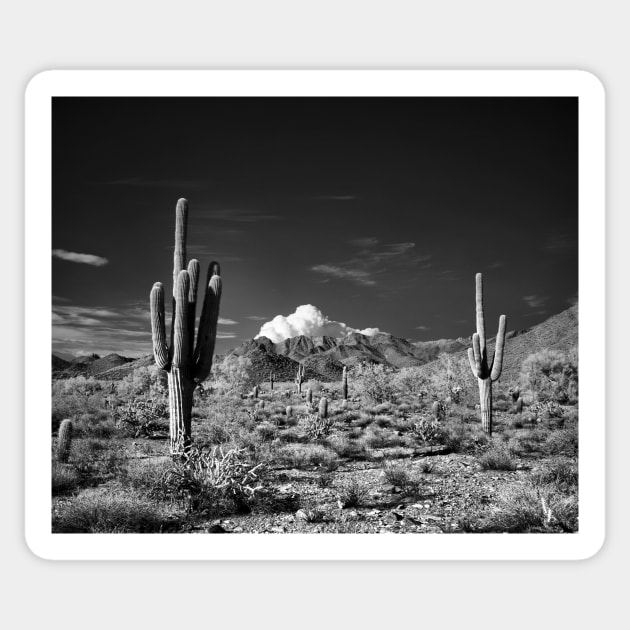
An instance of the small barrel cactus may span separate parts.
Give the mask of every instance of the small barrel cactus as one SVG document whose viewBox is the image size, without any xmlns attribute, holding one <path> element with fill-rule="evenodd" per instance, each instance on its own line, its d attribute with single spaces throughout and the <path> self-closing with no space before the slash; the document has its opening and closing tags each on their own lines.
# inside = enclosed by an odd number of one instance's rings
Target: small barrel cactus
<svg viewBox="0 0 630 630">
<path fill-rule="evenodd" d="M 293 407 L 291 406 L 287 406 L 286 409 L 286 417 L 289 418 L 293 416 Z"/>
<path fill-rule="evenodd" d="M 306 394 L 306 400 L 308 404 L 312 404 L 313 400 L 313 393 L 311 388 L 308 388 Z"/>
<path fill-rule="evenodd" d="M 520 414 L 523 410 L 523 401 L 522 397 L 519 396 L 515 404 L 515 412 Z"/>
<path fill-rule="evenodd" d="M 64 419 L 60 425 L 58 434 L 57 453 L 57 460 L 61 463 L 67 463 L 69 458 L 72 441 L 73 425 L 71 419 Z"/>
<path fill-rule="evenodd" d="M 328 402 L 326 397 L 322 397 L 320 400 L 319 405 L 319 414 L 320 418 L 327 418 L 328 416 Z"/>
<path fill-rule="evenodd" d="M 253 389 L 253 397 L 257 399 L 259 395 L 259 390 L 257 385 L 255 385 Z"/>
</svg>

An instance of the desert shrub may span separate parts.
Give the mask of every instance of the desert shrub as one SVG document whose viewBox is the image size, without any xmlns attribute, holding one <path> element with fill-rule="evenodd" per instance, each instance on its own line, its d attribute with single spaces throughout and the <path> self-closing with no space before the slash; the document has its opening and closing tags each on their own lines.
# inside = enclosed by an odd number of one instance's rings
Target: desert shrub
<svg viewBox="0 0 630 630">
<path fill-rule="evenodd" d="M 483 470 L 498 470 L 511 471 L 516 470 L 516 463 L 507 448 L 503 445 L 494 445 L 478 457 L 478 461 Z"/>
<path fill-rule="evenodd" d="M 545 486 L 543 485 L 553 484 L 561 491 L 567 493 L 577 493 L 579 477 L 577 460 L 561 456 L 554 458 L 532 474 L 532 484 Z"/>
<path fill-rule="evenodd" d="M 413 424 L 413 433 L 425 443 L 432 443 L 440 441 L 443 436 L 443 432 L 439 422 L 433 419 L 426 417 L 421 417 Z"/>
<path fill-rule="evenodd" d="M 283 431 L 279 433 L 277 438 L 280 442 L 289 444 L 290 443 L 296 443 L 300 441 L 300 436 L 297 431 L 292 429 L 288 429 Z"/>
<path fill-rule="evenodd" d="M 470 367 L 466 357 L 461 357 L 448 353 L 441 353 L 438 358 L 435 364 L 435 370 L 430 374 L 429 381 L 429 390 L 442 399 L 450 398 L 455 403 L 459 403 L 465 394 L 470 382 Z"/>
<path fill-rule="evenodd" d="M 364 445 L 367 449 L 382 448 L 390 446 L 399 446 L 404 443 L 404 440 L 394 432 L 386 429 L 382 429 L 376 426 L 370 426 L 365 432 L 359 442 Z"/>
<path fill-rule="evenodd" d="M 312 391 L 314 395 L 322 392 L 322 383 L 318 380 L 309 379 L 306 383 L 303 383 L 302 387 L 302 391 L 305 392 L 309 389 L 313 390 Z"/>
<path fill-rule="evenodd" d="M 213 366 L 211 383 L 213 388 L 222 393 L 239 393 L 251 388 L 256 382 L 256 376 L 253 371 L 251 359 L 244 357 L 229 355 L 224 358 L 216 362 Z"/>
<path fill-rule="evenodd" d="M 578 454 L 578 448 L 579 438 L 577 425 L 574 424 L 560 430 L 555 430 L 550 433 L 547 438 L 544 445 L 544 451 L 550 455 L 564 455 L 570 457 L 576 457 Z"/>
<path fill-rule="evenodd" d="M 391 426 L 392 422 L 392 417 L 387 415 L 380 414 L 375 416 L 374 423 L 381 428 L 385 428 Z"/>
<path fill-rule="evenodd" d="M 507 400 L 496 400 L 493 404 L 492 406 L 494 411 L 507 412 L 510 406 Z"/>
<path fill-rule="evenodd" d="M 61 382 L 62 392 L 65 395 L 69 395 L 90 396 L 103 389 L 102 383 L 93 377 L 78 376 L 62 380 Z"/>
<path fill-rule="evenodd" d="M 453 420 L 446 423 L 441 427 L 441 442 L 451 451 L 455 453 L 460 452 L 468 435 L 467 427 L 461 422 Z"/>
<path fill-rule="evenodd" d="M 273 424 L 269 422 L 263 422 L 257 426 L 255 430 L 261 441 L 268 442 L 274 439 L 277 435 L 278 431 L 277 427 Z"/>
<path fill-rule="evenodd" d="M 340 507 L 344 508 L 348 507 L 350 508 L 360 506 L 366 499 L 368 495 L 368 491 L 367 487 L 356 479 L 351 479 L 341 485 L 337 493 L 337 497 Z"/>
<path fill-rule="evenodd" d="M 116 426 L 114 420 L 105 413 L 103 412 L 98 414 L 88 413 L 84 413 L 77 417 L 73 424 L 75 437 L 98 438 L 106 439 L 113 436 L 116 431 Z"/>
<path fill-rule="evenodd" d="M 53 513 L 52 528 L 53 532 L 66 533 L 148 533 L 161 531 L 164 523 L 164 519 L 154 502 L 142 494 L 136 491 L 121 492 L 117 489 L 97 488 L 99 489 L 86 489 L 69 503 L 60 507 Z"/>
<path fill-rule="evenodd" d="M 387 483 L 400 488 L 405 496 L 412 496 L 417 494 L 420 484 L 419 480 L 409 473 L 406 466 L 397 462 L 386 461 L 382 473 Z"/>
<path fill-rule="evenodd" d="M 566 353 L 556 350 L 545 349 L 528 356 L 522 363 L 520 378 L 523 386 L 529 390 L 537 401 L 553 401 L 563 404 L 577 402 L 578 394 L 578 363 L 577 348 L 573 349 Z"/>
<path fill-rule="evenodd" d="M 134 489 L 143 491 L 150 495 L 154 493 L 162 476 L 171 465 L 171 459 L 168 457 L 155 457 L 157 458 L 136 459 L 130 460 L 124 480 L 125 483 Z"/>
<path fill-rule="evenodd" d="M 333 451 L 319 444 L 287 444 L 276 451 L 275 459 L 279 464 L 299 468 L 313 465 L 325 468 L 334 468 L 338 463 L 337 454 Z"/>
<path fill-rule="evenodd" d="M 52 463 L 52 496 L 64 494 L 69 494 L 79 489 L 81 482 L 81 476 L 77 469 L 71 465 L 60 463 L 54 460 Z"/>
<path fill-rule="evenodd" d="M 362 399 L 366 402 L 376 404 L 394 400 L 396 392 L 392 377 L 394 370 L 382 364 L 374 364 L 362 363 L 353 367 L 350 371 L 350 377 L 352 381 L 354 390 L 358 392 Z"/>
<path fill-rule="evenodd" d="M 479 528 L 484 531 L 535 533 L 536 532 L 575 532 L 578 528 L 578 505 L 577 496 L 560 493 L 554 485 L 538 486 L 528 483 L 510 484 L 499 491 L 496 504 L 482 520 Z"/>
<path fill-rule="evenodd" d="M 312 414 L 309 414 L 304 418 L 305 432 L 309 439 L 318 440 L 330 434 L 333 426 L 333 421 L 330 417 L 322 418 L 317 412 Z"/>
<path fill-rule="evenodd" d="M 168 395 L 167 375 L 165 371 L 160 369 L 155 365 L 138 368 L 126 376 L 116 383 L 116 389 L 118 396 L 126 400 L 142 397 L 157 398 L 163 398 Z"/>
<path fill-rule="evenodd" d="M 324 521 L 326 513 L 324 509 L 316 505 L 310 500 L 301 500 L 301 506 L 296 515 L 298 519 L 308 523 L 316 523 Z"/>
<path fill-rule="evenodd" d="M 179 459 L 175 459 L 163 474 L 159 482 L 160 498 L 174 499 L 185 505 L 189 511 L 206 508 L 212 508 L 244 505 L 262 488 L 261 482 L 267 466 L 263 463 L 252 464 L 242 449 L 223 450 L 220 446 L 208 450 L 193 447 Z"/>
<path fill-rule="evenodd" d="M 430 387 L 428 380 L 420 368 L 415 367 L 408 367 L 399 369 L 392 377 L 392 386 L 400 396 L 410 396 L 416 398 L 422 398 L 427 396 Z"/>
<path fill-rule="evenodd" d="M 150 399 L 146 400 L 136 399 L 129 402 L 125 405 L 118 406 L 114 411 L 114 418 L 117 426 L 126 435 L 133 437 L 145 436 L 150 437 L 163 432 L 165 428 L 165 424 L 164 419 L 167 418 L 168 410 L 167 406 L 164 402 Z"/>
</svg>

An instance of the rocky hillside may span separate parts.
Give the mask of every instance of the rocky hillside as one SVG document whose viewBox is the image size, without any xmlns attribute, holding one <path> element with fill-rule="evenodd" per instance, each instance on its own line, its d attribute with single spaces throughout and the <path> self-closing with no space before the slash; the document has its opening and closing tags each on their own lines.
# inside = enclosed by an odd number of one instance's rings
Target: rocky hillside
<svg viewBox="0 0 630 630">
<path fill-rule="evenodd" d="M 370 337 L 356 332 L 343 338 L 298 336 L 275 344 L 266 337 L 248 340 L 227 354 L 233 356 L 246 357 L 251 360 L 255 378 L 260 382 L 267 381 L 272 371 L 277 381 L 293 381 L 299 362 L 306 367 L 305 378 L 332 382 L 338 379 L 344 365 L 350 367 L 361 362 L 379 363 L 397 368 L 426 365 L 428 369 L 441 353 L 448 353 L 461 358 L 472 344 L 470 339 L 446 339 L 416 343 L 385 333 L 380 333 Z M 511 378 L 518 374 L 522 361 L 530 354 L 544 348 L 567 350 L 578 343 L 578 306 L 576 305 L 531 328 L 508 333 L 503 371 L 504 377 Z M 121 379 L 137 368 L 153 365 L 153 356 L 149 355 L 136 359 L 111 354 L 101 358 L 96 354 L 68 361 L 52 355 L 53 378 L 64 378 L 81 375 L 113 380 Z M 493 338 L 488 345 L 493 348 Z"/>
</svg>

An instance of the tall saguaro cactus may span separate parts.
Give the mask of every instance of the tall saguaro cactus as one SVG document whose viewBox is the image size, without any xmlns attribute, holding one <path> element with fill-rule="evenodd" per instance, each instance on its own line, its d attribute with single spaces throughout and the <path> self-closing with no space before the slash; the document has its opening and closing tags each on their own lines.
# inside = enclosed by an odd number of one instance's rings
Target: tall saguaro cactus
<svg viewBox="0 0 630 630">
<path fill-rule="evenodd" d="M 345 366 L 343 367 L 342 378 L 342 396 L 343 400 L 347 400 L 348 396 L 348 382 L 347 367 Z"/>
<path fill-rule="evenodd" d="M 198 282 L 200 265 L 196 259 L 191 260 L 186 269 L 186 242 L 188 203 L 186 199 L 179 199 L 176 208 L 175 248 L 174 253 L 172 323 L 170 345 L 166 343 L 164 297 L 164 289 L 161 282 L 154 283 L 150 296 L 153 348 L 156 365 L 168 373 L 170 424 L 170 450 L 172 455 L 182 454 L 191 444 L 191 417 L 194 387 L 207 378 L 211 370 L 215 344 L 222 286 L 219 263 L 213 261 L 209 265 L 204 299 L 195 346 L 195 324 Z"/>
<path fill-rule="evenodd" d="M 505 314 L 500 316 L 494 355 L 490 362 L 487 355 L 483 301 L 483 290 L 482 273 L 476 273 L 476 324 L 477 332 L 472 336 L 473 347 L 468 350 L 468 357 L 472 372 L 478 381 L 482 427 L 486 433 L 492 435 L 492 383 L 498 380 L 501 375 L 505 342 L 506 320 Z"/>
</svg>

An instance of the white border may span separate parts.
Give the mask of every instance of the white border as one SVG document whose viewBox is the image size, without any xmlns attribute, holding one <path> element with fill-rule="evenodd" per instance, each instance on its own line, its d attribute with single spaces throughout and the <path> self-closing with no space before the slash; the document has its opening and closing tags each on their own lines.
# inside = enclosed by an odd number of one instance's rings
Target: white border
<svg viewBox="0 0 630 630">
<path fill-rule="evenodd" d="M 589 558 L 600 550 L 605 538 L 605 306 L 605 99 L 603 86 L 593 74 L 581 71 L 304 71 L 49 71 L 37 74 L 26 89 L 26 124 L 25 365 L 26 372 L 25 535 L 32 552 L 45 559 L 88 560 L 156 560 L 167 559 L 194 560 L 565 560 Z M 51 324 L 48 310 L 41 305 L 51 303 L 51 99 L 57 96 L 579 96 L 579 221 L 580 381 L 589 385 L 580 391 L 580 528 L 578 534 L 413 534 L 388 536 L 372 534 L 311 534 L 214 536 L 186 534 L 50 534 L 50 398 L 31 393 L 49 391 L 52 373 L 41 365 L 42 350 L 51 348 Z"/>
</svg>

